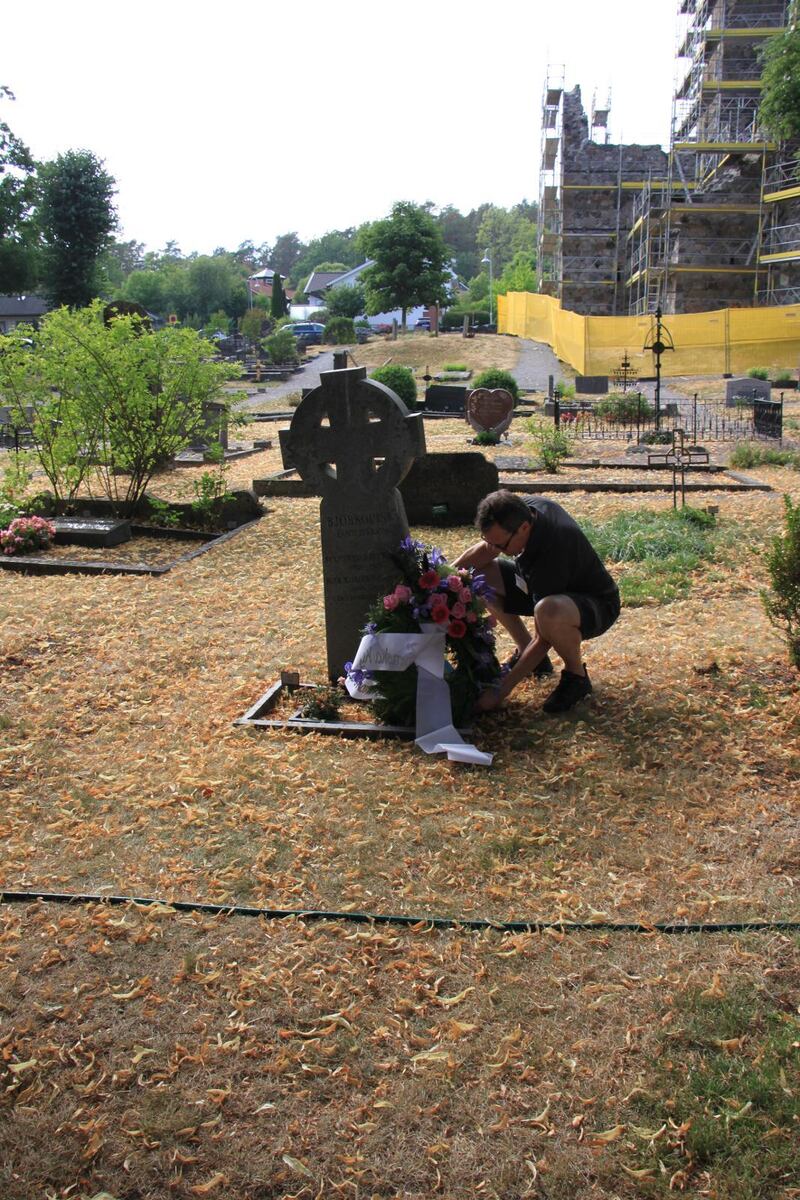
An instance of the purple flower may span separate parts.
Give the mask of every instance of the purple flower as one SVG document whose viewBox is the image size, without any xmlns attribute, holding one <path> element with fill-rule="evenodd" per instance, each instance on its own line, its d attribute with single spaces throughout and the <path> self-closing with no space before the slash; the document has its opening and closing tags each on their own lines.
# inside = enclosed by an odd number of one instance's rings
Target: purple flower
<svg viewBox="0 0 800 1200">
<path fill-rule="evenodd" d="M 373 634 L 377 632 L 378 628 L 377 624 L 375 622 L 369 621 L 363 628 L 362 632 L 365 634 Z"/>
<path fill-rule="evenodd" d="M 446 561 L 444 554 L 439 548 L 433 547 L 428 553 L 429 562 L 431 566 L 435 566 L 445 561 Z"/>
</svg>

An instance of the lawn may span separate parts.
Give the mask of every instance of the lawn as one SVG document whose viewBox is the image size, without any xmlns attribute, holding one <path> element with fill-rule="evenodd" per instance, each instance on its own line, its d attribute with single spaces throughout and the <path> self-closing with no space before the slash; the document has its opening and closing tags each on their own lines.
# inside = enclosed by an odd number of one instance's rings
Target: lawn
<svg viewBox="0 0 800 1200">
<path fill-rule="evenodd" d="M 596 696 L 566 718 L 545 718 L 539 707 L 551 684 L 530 682 L 477 727 L 475 742 L 497 755 L 490 771 L 423 757 L 408 745 L 244 730 L 232 724 L 285 667 L 321 680 L 325 661 L 317 500 L 271 499 L 261 522 L 161 579 L 0 574 L 0 749 L 4 889 L 156 898 L 156 905 L 5 903 L 0 910 L 0 1194 L 6 1200 L 83 1197 L 255 1200 L 326 1197 L 579 1198 L 706 1196 L 752 1200 L 800 1196 L 797 1128 L 800 942 L 792 931 L 666 936 L 591 929 L 596 923 L 799 921 L 800 680 L 762 609 L 763 551 L 782 520 L 781 492 L 800 500 L 800 473 L 785 466 L 751 470 L 775 491 L 703 496 L 720 510 L 712 547 L 648 571 L 614 629 L 586 649 Z M 404 915 L 421 918 L 414 927 L 176 912 L 170 900 Z M 610 539 L 633 513 L 667 514 L 672 498 L 576 494 L 564 501 L 577 518 Z M 584 932 L 514 933 L 430 929 L 429 917 L 586 922 Z M 463 422 L 429 424 L 428 450 L 466 448 Z M 278 448 L 232 466 L 232 484 L 280 469 Z M 454 556 L 471 531 L 413 529 Z M 192 477 L 186 469 L 161 476 L 154 492 L 168 495 Z M 447 361 L 466 360 L 470 342 L 442 339 Z M 679 572 L 681 588 L 664 588 L 667 572 Z"/>
</svg>

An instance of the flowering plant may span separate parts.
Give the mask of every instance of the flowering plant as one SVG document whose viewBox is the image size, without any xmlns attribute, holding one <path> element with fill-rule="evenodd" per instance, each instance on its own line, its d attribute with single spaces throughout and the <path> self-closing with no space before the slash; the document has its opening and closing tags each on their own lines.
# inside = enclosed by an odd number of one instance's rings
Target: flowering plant
<svg viewBox="0 0 800 1200">
<path fill-rule="evenodd" d="M 49 547 L 55 535 L 55 527 L 49 520 L 36 516 L 20 517 L 12 520 L 7 529 L 0 531 L 0 550 L 4 555 L 24 554 Z"/>
<path fill-rule="evenodd" d="M 468 722 L 478 696 L 499 680 L 500 669 L 495 652 L 494 619 L 485 606 L 491 590 L 484 577 L 471 569 L 450 567 L 439 549 L 425 545 L 408 536 L 393 557 L 402 578 L 393 591 L 377 600 L 368 615 L 364 633 L 420 633 L 422 623 L 433 623 L 445 629 L 445 677 L 450 688 L 454 724 L 458 726 Z M 411 726 L 415 723 L 417 669 L 413 666 L 402 672 L 375 671 L 369 672 L 356 671 L 349 662 L 344 668 L 356 684 L 374 683 L 376 689 L 372 704 L 377 718 L 384 723 Z"/>
</svg>

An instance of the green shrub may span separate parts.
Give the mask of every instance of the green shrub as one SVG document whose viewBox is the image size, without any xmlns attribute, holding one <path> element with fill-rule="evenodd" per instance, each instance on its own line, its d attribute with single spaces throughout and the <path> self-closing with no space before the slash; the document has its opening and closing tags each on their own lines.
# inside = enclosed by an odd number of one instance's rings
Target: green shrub
<svg viewBox="0 0 800 1200">
<path fill-rule="evenodd" d="M 335 316 L 330 319 L 325 326 L 323 339 L 326 343 L 338 345 L 343 344 L 353 344 L 356 340 L 356 334 L 352 318 L 341 316 Z"/>
<path fill-rule="evenodd" d="M 298 359 L 297 341 L 293 333 L 289 329 L 279 328 L 272 335 L 264 340 L 262 344 L 273 364 L 278 365 L 289 363 L 296 363 Z"/>
<path fill-rule="evenodd" d="M 555 384 L 553 389 L 554 397 L 561 401 L 574 398 L 576 394 L 576 389 L 574 384 L 568 384 L 560 381 Z"/>
<path fill-rule="evenodd" d="M 775 373 L 773 379 L 774 383 L 781 385 L 792 383 L 795 379 L 793 372 L 787 368 L 780 368 Z"/>
<path fill-rule="evenodd" d="M 765 367 L 752 367 L 747 372 L 748 377 L 765 381 L 769 379 L 769 370 Z"/>
<path fill-rule="evenodd" d="M 737 444 L 730 456 L 729 465 L 740 468 L 751 468 L 758 465 L 787 466 L 800 466 L 800 455 L 794 452 L 786 450 L 781 450 L 751 442 L 743 442 Z"/>
<path fill-rule="evenodd" d="M 440 317 L 440 330 L 445 331 L 461 330 L 465 316 L 469 316 L 471 326 L 489 324 L 489 310 L 477 309 L 450 309 Z"/>
<path fill-rule="evenodd" d="M 775 537 L 765 560 L 770 578 L 771 592 L 762 592 L 762 600 L 771 623 L 782 632 L 788 644 L 790 663 L 800 671 L 800 504 L 794 505 L 787 494 L 784 498 L 785 510 L 785 532 Z"/>
<path fill-rule="evenodd" d="M 645 421 L 654 418 L 655 411 L 645 398 L 638 393 L 611 393 L 594 405 L 594 412 L 597 417 L 610 423 L 629 424 L 634 424 L 638 421 Z"/>
<path fill-rule="evenodd" d="M 469 369 L 467 367 L 464 363 L 448 363 L 442 367 L 443 372 L 463 372 Z"/>
<path fill-rule="evenodd" d="M 410 368 L 399 365 L 388 364 L 373 371 L 371 377 L 394 391 L 400 399 L 407 407 L 412 408 L 416 407 L 417 395 L 416 385 L 413 374 Z"/>
<path fill-rule="evenodd" d="M 473 440 L 475 444 L 482 445 L 498 445 L 501 439 L 500 434 L 493 430 L 482 430 L 478 432 Z"/>
<path fill-rule="evenodd" d="M 559 470 L 562 461 L 572 453 L 573 443 L 562 428 L 555 426 L 540 418 L 530 418 L 525 424 L 527 431 L 532 435 L 535 448 L 545 471 L 555 473 Z"/>
<path fill-rule="evenodd" d="M 478 374 L 473 383 L 473 389 L 482 388 L 491 389 L 500 388 L 508 390 L 511 394 L 515 403 L 519 401 L 519 390 L 516 380 L 510 372 L 497 368 L 490 368 Z"/>
</svg>

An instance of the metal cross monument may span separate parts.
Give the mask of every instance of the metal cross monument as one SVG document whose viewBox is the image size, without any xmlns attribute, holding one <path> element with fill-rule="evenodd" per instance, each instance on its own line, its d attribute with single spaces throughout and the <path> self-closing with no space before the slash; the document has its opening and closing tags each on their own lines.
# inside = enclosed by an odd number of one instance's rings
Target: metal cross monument
<svg viewBox="0 0 800 1200">
<path fill-rule="evenodd" d="M 322 372 L 320 385 L 303 398 L 288 429 L 280 434 L 284 466 L 296 468 L 304 481 L 322 496 L 320 514 L 328 671 L 332 680 L 338 678 L 358 647 L 368 610 L 382 592 L 390 591 L 397 581 L 397 568 L 391 557 L 409 531 L 404 505 L 397 487 L 418 457 L 426 452 L 421 414 L 410 414 L 392 390 L 366 376 L 366 368 L 360 367 Z"/>
</svg>

